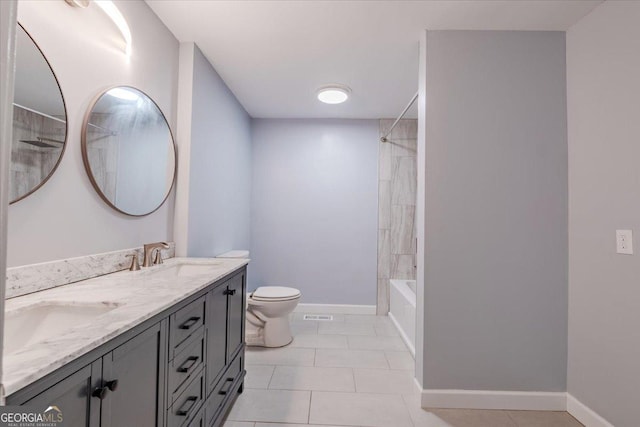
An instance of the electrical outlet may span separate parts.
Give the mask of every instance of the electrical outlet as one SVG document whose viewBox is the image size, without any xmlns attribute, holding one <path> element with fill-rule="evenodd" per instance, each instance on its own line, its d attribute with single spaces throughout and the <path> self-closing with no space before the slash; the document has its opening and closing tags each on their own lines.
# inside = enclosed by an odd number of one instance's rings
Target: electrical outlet
<svg viewBox="0 0 640 427">
<path fill-rule="evenodd" d="M 617 254 L 626 254 L 630 255 L 633 254 L 632 230 L 616 230 Z"/>
</svg>

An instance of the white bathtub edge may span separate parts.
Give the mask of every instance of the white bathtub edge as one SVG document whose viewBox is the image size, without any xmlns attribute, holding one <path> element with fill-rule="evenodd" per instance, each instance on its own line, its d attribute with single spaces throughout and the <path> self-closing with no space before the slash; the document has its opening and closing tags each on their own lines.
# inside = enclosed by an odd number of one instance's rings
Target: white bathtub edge
<svg viewBox="0 0 640 427">
<path fill-rule="evenodd" d="M 407 336 L 404 331 L 400 326 L 398 322 L 391 312 L 389 312 L 388 315 L 394 325 L 398 331 L 399 334 L 415 360 L 415 348 L 412 344 L 410 340 Z"/>
</svg>

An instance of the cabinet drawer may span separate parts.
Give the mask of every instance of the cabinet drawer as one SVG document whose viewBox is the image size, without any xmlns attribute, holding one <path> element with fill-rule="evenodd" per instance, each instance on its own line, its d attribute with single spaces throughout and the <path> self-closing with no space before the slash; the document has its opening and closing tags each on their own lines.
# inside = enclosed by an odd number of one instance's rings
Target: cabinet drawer
<svg viewBox="0 0 640 427">
<path fill-rule="evenodd" d="M 205 300 L 204 296 L 189 304 L 170 316 L 170 332 L 169 336 L 170 352 L 170 360 L 181 350 L 182 344 L 196 331 L 204 324 Z"/>
<path fill-rule="evenodd" d="M 167 422 L 168 427 L 179 427 L 188 425 L 196 416 L 201 405 L 204 399 L 204 390 L 205 386 L 203 369 L 202 369 L 192 381 L 176 399 L 172 406 L 168 411 Z"/>
<path fill-rule="evenodd" d="M 196 372 L 200 371 L 204 363 L 205 357 L 205 341 L 204 328 L 200 328 L 198 332 L 194 334 L 194 336 L 184 343 L 180 352 L 169 362 L 168 375 L 169 397 L 170 399 L 169 404 L 173 403 L 187 385 L 188 381 Z"/>
<path fill-rule="evenodd" d="M 213 391 L 207 400 L 206 409 L 206 415 L 208 419 L 208 426 L 213 422 L 214 418 L 218 416 L 219 409 L 222 407 L 237 383 L 241 379 L 242 371 L 242 359 L 243 355 L 241 352 L 234 360 L 216 385 Z"/>
</svg>

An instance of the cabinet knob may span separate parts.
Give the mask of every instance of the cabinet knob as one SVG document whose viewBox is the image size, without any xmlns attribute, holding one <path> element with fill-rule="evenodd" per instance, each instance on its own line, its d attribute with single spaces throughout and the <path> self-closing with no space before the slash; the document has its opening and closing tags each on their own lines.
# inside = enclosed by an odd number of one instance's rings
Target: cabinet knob
<svg viewBox="0 0 640 427">
<path fill-rule="evenodd" d="M 115 380 L 109 381 L 105 384 L 107 388 L 111 391 L 116 391 L 116 390 L 118 386 L 118 381 L 117 379 Z"/>
<path fill-rule="evenodd" d="M 224 295 L 228 295 L 232 296 L 235 295 L 236 291 L 235 289 L 226 289 L 223 293 Z"/>
<path fill-rule="evenodd" d="M 94 397 L 98 397 L 101 400 L 103 400 L 106 396 L 108 392 L 108 388 L 106 387 L 98 387 L 92 392 L 92 396 Z"/>
</svg>

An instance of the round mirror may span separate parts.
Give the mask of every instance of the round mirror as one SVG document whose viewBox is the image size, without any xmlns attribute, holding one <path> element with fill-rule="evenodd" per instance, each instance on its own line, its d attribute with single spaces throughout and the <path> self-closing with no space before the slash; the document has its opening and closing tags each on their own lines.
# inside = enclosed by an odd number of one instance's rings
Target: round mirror
<svg viewBox="0 0 640 427">
<path fill-rule="evenodd" d="M 133 216 L 143 216 L 151 213 L 159 208 L 167 198 L 174 182 L 176 163 L 176 154 L 172 135 L 166 119 L 154 101 L 141 91 L 131 87 L 120 86 L 107 90 L 98 97 L 89 110 L 84 120 L 82 136 L 82 149 L 85 168 L 94 187 L 103 200 L 109 205 L 120 212 Z"/>
<path fill-rule="evenodd" d="M 14 90 L 13 116 L 9 195 L 10 203 L 14 203 L 26 197 L 38 189 L 51 177 L 58 165 L 64 152 L 67 132 L 66 111 L 64 100 L 55 74 L 39 48 L 23 27 L 19 25 L 17 30 L 15 83 Z"/>
</svg>

